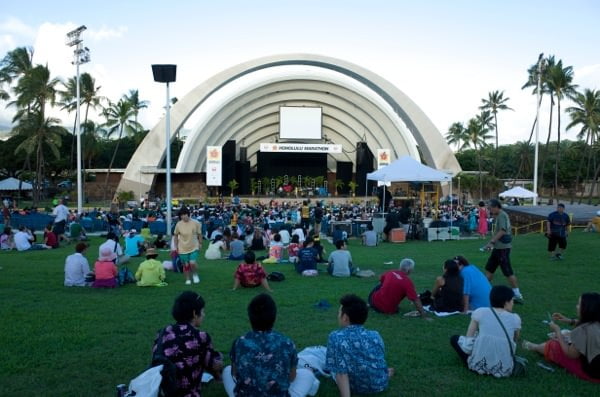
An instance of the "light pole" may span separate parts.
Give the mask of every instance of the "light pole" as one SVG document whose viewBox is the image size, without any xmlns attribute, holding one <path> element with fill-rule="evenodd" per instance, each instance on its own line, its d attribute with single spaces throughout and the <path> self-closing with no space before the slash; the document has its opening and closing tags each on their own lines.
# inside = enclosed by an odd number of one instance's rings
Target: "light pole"
<svg viewBox="0 0 600 397">
<path fill-rule="evenodd" d="M 538 163 L 539 141 L 539 128 L 540 120 L 539 116 L 540 112 L 541 82 L 542 76 L 543 56 L 543 52 L 539 56 L 537 64 L 537 104 L 536 121 L 535 138 L 534 161 L 533 189 L 535 194 L 533 200 L 533 205 L 536 206 L 537 205 L 538 189 Z"/>
<path fill-rule="evenodd" d="M 458 206 L 460 206 L 461 200 L 461 194 L 462 196 L 461 187 L 461 177 L 459 176 L 457 177 L 458 185 Z"/>
<path fill-rule="evenodd" d="M 152 68 L 154 80 L 156 82 L 166 83 L 166 114 L 165 118 L 166 154 L 166 207 L 167 211 L 166 220 L 166 235 L 170 237 L 172 232 L 171 227 L 172 220 L 171 203 L 171 164 L 170 141 L 171 136 L 170 129 L 170 100 L 169 83 L 176 81 L 176 65 L 168 64 L 154 64 Z"/>
<path fill-rule="evenodd" d="M 83 47 L 82 40 L 80 37 L 83 31 L 87 29 L 85 25 L 82 25 L 71 32 L 67 33 L 66 42 L 67 46 L 75 46 L 74 53 L 74 58 L 72 64 L 76 65 L 76 132 L 75 130 L 77 149 L 77 211 L 78 215 L 82 215 L 83 209 L 82 166 L 81 132 L 80 127 L 80 77 L 79 66 L 90 61 L 89 49 L 87 47 Z"/>
</svg>

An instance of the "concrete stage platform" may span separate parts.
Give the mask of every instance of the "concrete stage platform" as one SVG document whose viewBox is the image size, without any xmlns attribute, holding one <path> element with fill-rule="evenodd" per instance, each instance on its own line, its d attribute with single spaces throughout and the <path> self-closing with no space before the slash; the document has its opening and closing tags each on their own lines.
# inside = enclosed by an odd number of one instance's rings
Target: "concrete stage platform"
<svg viewBox="0 0 600 397">
<path fill-rule="evenodd" d="M 532 219 L 539 220 L 546 219 L 550 213 L 556 210 L 556 205 L 521 206 L 508 206 L 506 205 L 502 207 L 511 215 L 521 215 L 527 216 Z M 600 206 L 596 206 L 584 204 L 571 204 L 565 203 L 565 212 L 569 214 L 572 218 L 572 223 L 577 225 L 586 224 L 593 218 L 600 209 Z"/>
</svg>

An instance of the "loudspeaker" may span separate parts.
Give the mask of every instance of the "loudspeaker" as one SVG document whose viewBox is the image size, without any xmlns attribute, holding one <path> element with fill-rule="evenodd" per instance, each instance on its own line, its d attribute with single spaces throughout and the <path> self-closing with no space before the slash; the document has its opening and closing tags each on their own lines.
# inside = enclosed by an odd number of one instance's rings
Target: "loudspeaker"
<svg viewBox="0 0 600 397">
<path fill-rule="evenodd" d="M 223 188 L 226 192 L 231 193 L 227 185 L 231 180 L 235 179 L 235 162 L 236 164 L 235 156 L 236 140 L 229 140 L 223 145 L 222 150 L 222 184 Z"/>
<path fill-rule="evenodd" d="M 376 185 L 375 181 L 369 181 L 367 185 L 365 184 L 366 178 L 366 174 L 374 171 L 374 157 L 366 142 L 358 142 L 356 152 L 356 178 L 355 180 L 358 184 L 356 193 L 360 195 L 371 192 L 374 185 Z"/>
<path fill-rule="evenodd" d="M 156 82 L 167 83 L 176 81 L 176 65 L 170 64 L 153 64 L 152 68 L 154 80 Z"/>
<path fill-rule="evenodd" d="M 236 180 L 238 181 L 239 185 L 238 189 L 237 189 L 236 193 L 242 195 L 247 195 L 251 193 L 250 188 L 250 161 L 236 161 Z"/>
<path fill-rule="evenodd" d="M 336 179 L 342 180 L 344 182 L 344 186 L 341 193 L 346 193 L 350 190 L 348 184 L 352 179 L 352 166 L 353 166 L 352 162 L 346 162 L 338 161 L 336 167 Z"/>
</svg>

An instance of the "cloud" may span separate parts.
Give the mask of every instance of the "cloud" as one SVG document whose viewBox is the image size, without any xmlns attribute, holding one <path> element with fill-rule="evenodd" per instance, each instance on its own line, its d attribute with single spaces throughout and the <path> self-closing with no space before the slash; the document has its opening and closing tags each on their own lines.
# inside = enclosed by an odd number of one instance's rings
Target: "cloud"
<svg viewBox="0 0 600 397">
<path fill-rule="evenodd" d="M 579 84 L 579 91 L 585 88 L 592 89 L 600 89 L 599 83 L 600 79 L 600 64 L 595 64 L 593 65 L 587 65 L 580 68 L 576 68 L 574 72 L 574 76 L 575 83 Z"/>
<path fill-rule="evenodd" d="M 124 26 L 121 26 L 116 29 L 105 27 L 107 26 L 103 26 L 99 29 L 90 29 L 86 32 L 86 36 L 95 41 L 108 40 L 122 37 L 124 33 L 126 33 L 128 29 Z"/>
<path fill-rule="evenodd" d="M 36 30 L 22 22 L 20 19 L 13 17 L 9 17 L 0 22 L 0 31 L 12 35 L 23 36 L 27 38 L 31 39 L 35 38 L 36 34 Z"/>
</svg>

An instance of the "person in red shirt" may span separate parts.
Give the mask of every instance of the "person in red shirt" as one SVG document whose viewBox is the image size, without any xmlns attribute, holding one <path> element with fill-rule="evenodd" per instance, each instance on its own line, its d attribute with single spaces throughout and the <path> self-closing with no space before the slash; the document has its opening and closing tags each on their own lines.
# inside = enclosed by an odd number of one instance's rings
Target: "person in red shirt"
<svg viewBox="0 0 600 397">
<path fill-rule="evenodd" d="M 267 280 L 267 276 L 261 264 L 255 262 L 255 256 L 254 252 L 249 250 L 245 253 L 244 262 L 239 265 L 234 275 L 234 284 L 232 290 L 236 290 L 240 285 L 244 287 L 255 287 L 262 285 L 267 291 L 272 292 Z"/>
<path fill-rule="evenodd" d="M 399 270 L 391 270 L 381 275 L 380 282 L 369 295 L 368 300 L 371 307 L 376 311 L 388 314 L 394 314 L 398 312 L 398 307 L 401 301 L 406 297 L 413 302 L 417 310 L 421 317 L 425 318 L 426 314 L 423 309 L 421 302 L 417 294 L 413 283 L 409 276 L 414 269 L 415 263 L 412 259 L 406 258 L 401 261 Z"/>
<path fill-rule="evenodd" d="M 48 224 L 45 229 L 44 232 L 44 244 L 48 247 L 54 249 L 59 247 L 58 239 L 57 236 L 52 230 L 53 225 L 52 224 Z"/>
</svg>

